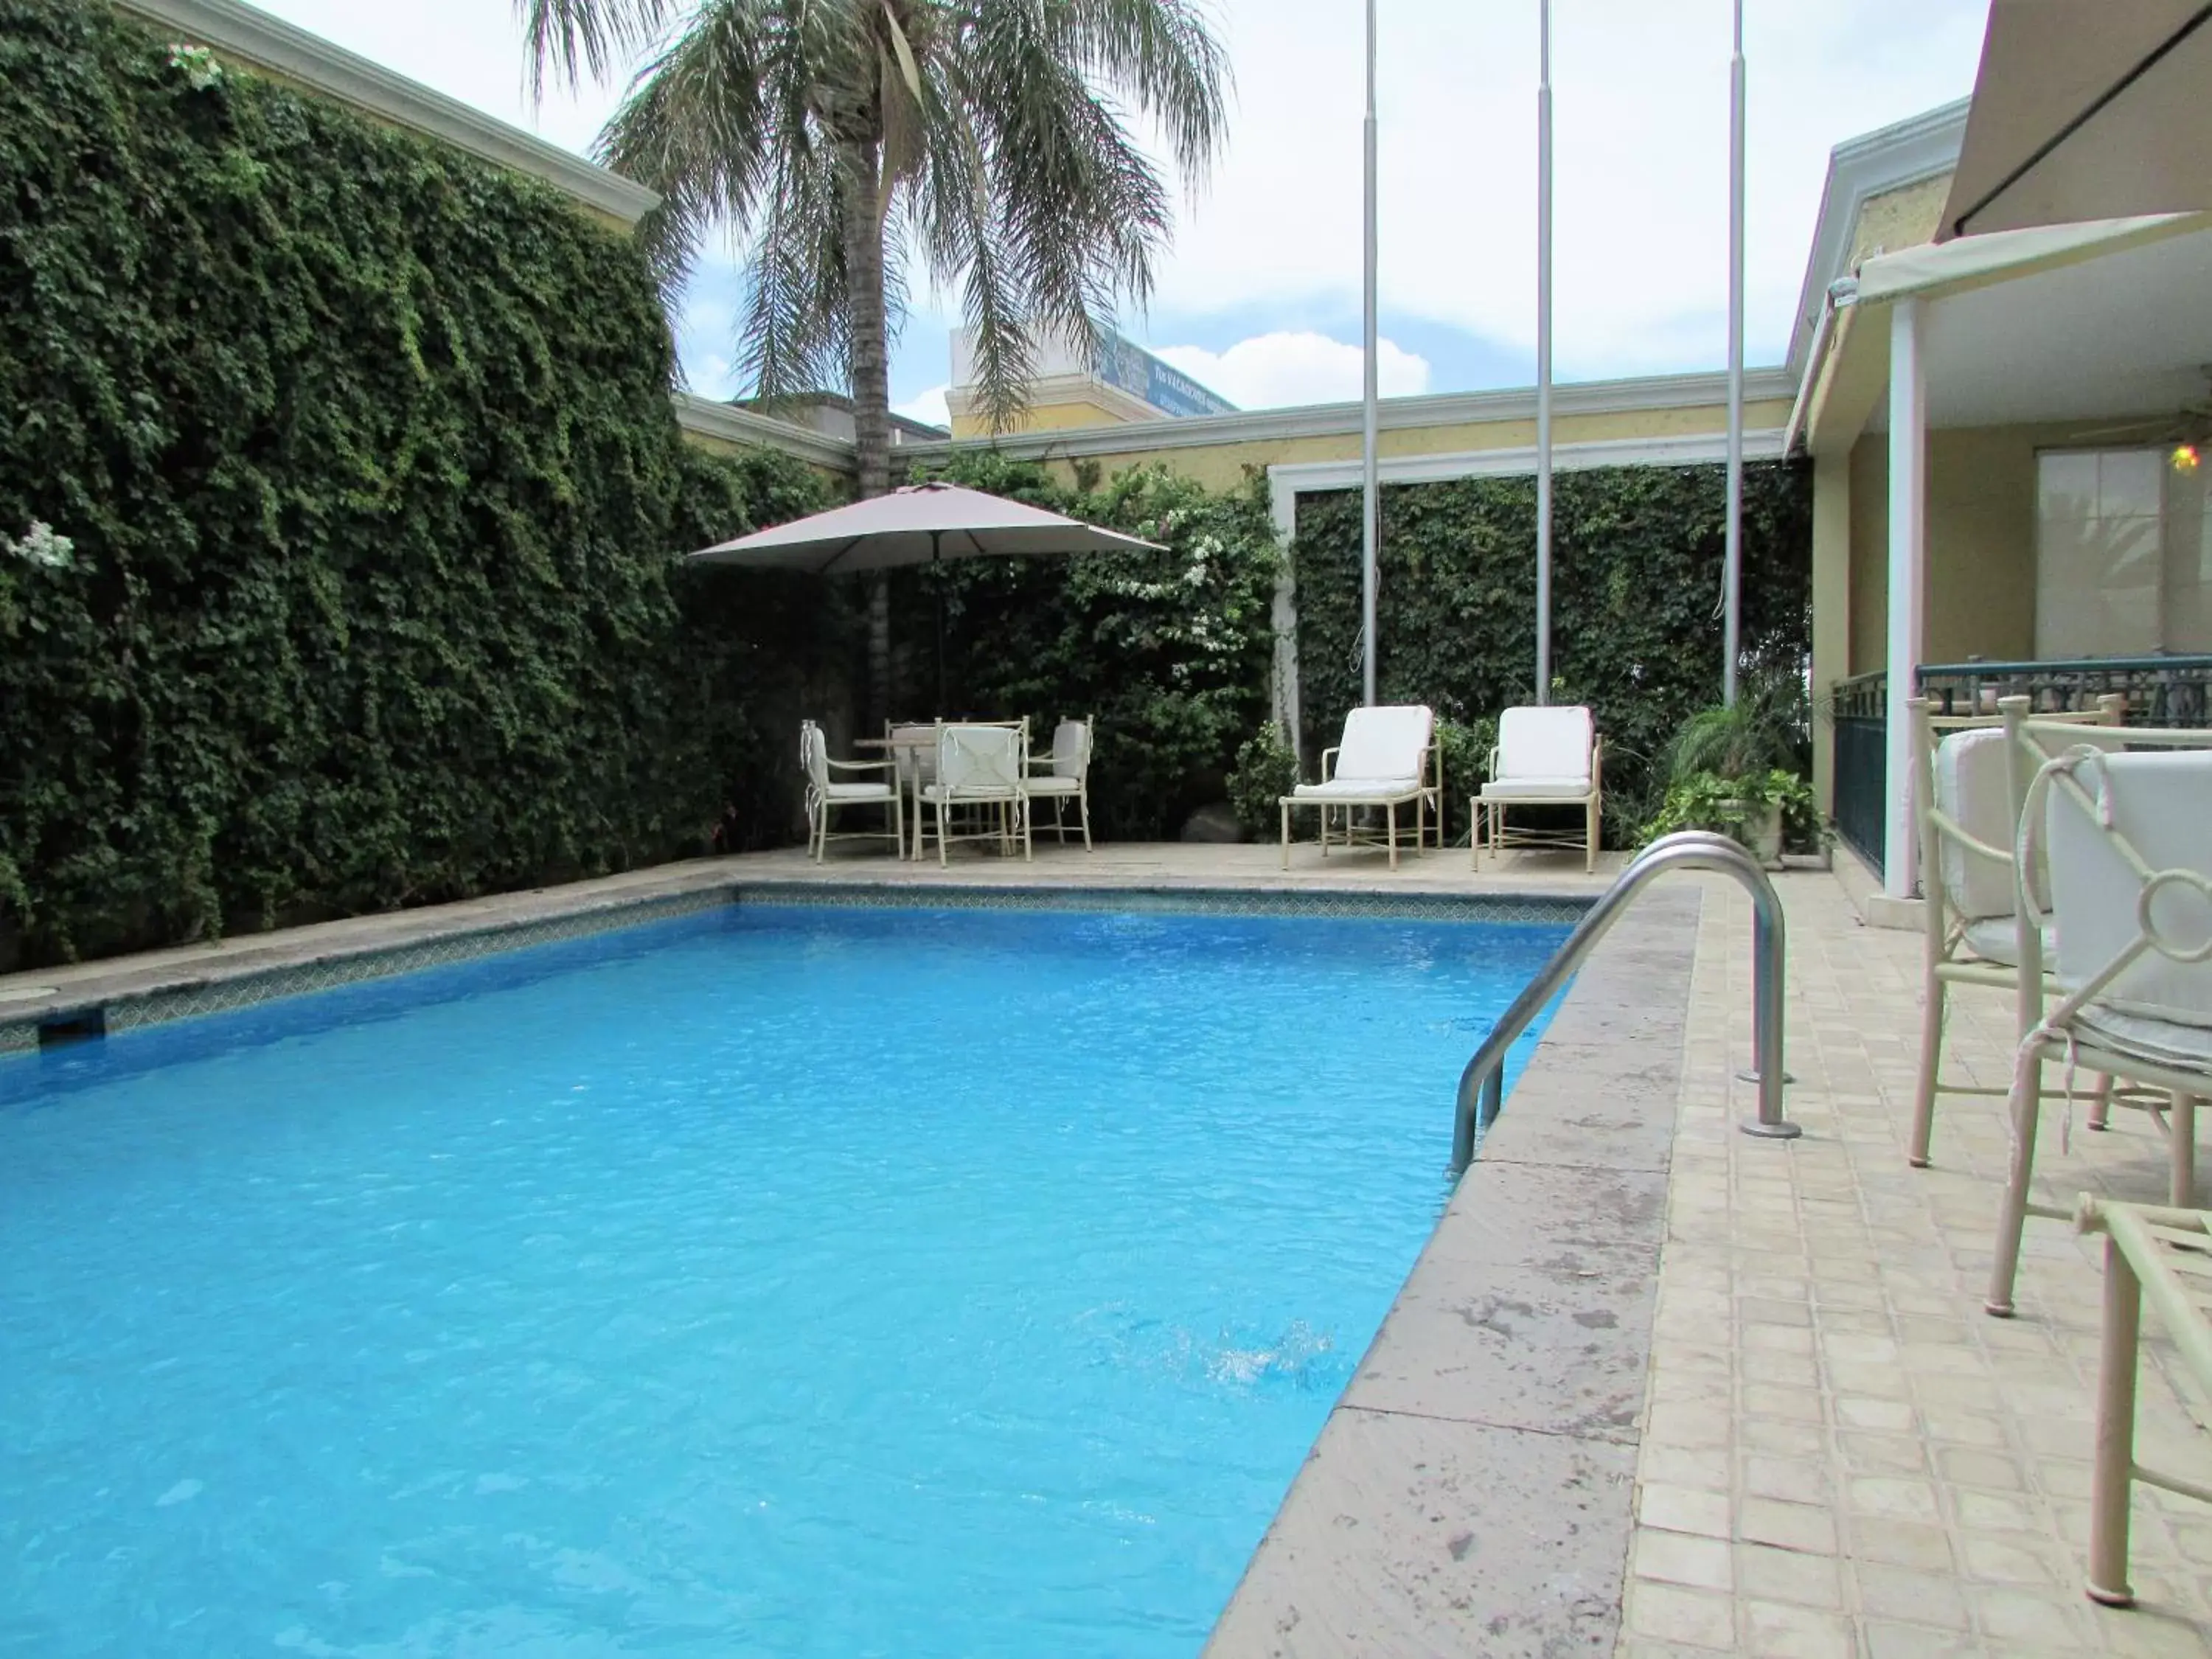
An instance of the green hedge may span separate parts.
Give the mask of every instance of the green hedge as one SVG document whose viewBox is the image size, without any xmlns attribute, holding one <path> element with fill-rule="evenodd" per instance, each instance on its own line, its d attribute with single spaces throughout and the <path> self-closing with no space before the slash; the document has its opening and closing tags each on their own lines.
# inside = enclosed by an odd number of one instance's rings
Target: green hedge
<svg viewBox="0 0 2212 1659">
<path fill-rule="evenodd" d="M 1219 495 L 1159 467 L 1131 470 L 1104 483 L 1072 489 L 1036 465 L 982 453 L 963 456 L 939 476 L 1162 543 L 1167 550 L 1034 560 L 975 559 L 896 573 L 892 590 L 896 712 L 927 713 L 937 708 L 935 620 L 940 591 L 945 615 L 945 713 L 1030 716 L 1041 747 L 1058 717 L 1090 714 L 1097 720 L 1092 791 L 1093 828 L 1117 838 L 1175 839 L 1193 807 L 1227 799 L 1226 776 L 1241 746 L 1266 717 L 1273 649 L 1272 603 L 1281 561 L 1260 483 Z"/>
<path fill-rule="evenodd" d="M 1554 700 L 1590 703 L 1607 742 L 1607 841 L 1623 845 L 1656 803 L 1656 763 L 1680 722 L 1720 696 L 1725 476 L 1720 466 L 1576 471 L 1555 477 L 1553 605 Z M 1534 491 L 1531 478 L 1502 477 L 1389 487 L 1382 492 L 1378 681 L 1383 701 L 1428 702 L 1447 720 L 1478 724 L 1533 696 Z M 1316 754 L 1359 698 L 1360 502 L 1357 491 L 1301 496 L 1292 555 L 1299 616 L 1301 717 L 1308 748 Z M 1801 672 L 1809 652 L 1810 478 L 1807 467 L 1766 463 L 1746 468 L 1743 524 L 1742 643 L 1746 674 Z"/>
<path fill-rule="evenodd" d="M 729 463 L 688 452 L 671 415 L 669 334 L 640 250 L 550 190 L 167 45 L 91 0 L 0 0 L 0 534 L 43 520 L 75 543 L 74 562 L 57 568 L 0 554 L 0 968 L 208 934 L 221 928 L 451 898 L 697 851 L 717 828 L 738 842 L 782 832 L 788 794 L 757 769 L 782 750 L 756 708 L 763 684 L 842 666 L 836 610 L 773 585 L 738 596 L 674 571 L 671 551 L 821 504 L 814 475 L 783 459 Z"/>
</svg>

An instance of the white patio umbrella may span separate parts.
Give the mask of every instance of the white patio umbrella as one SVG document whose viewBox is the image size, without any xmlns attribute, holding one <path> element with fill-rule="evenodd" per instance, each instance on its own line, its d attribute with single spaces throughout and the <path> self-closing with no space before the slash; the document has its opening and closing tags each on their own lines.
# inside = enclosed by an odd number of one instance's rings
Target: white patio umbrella
<svg viewBox="0 0 2212 1659">
<path fill-rule="evenodd" d="M 871 572 L 968 557 L 1054 556 L 1097 551 L 1162 550 L 1160 545 L 1028 505 L 938 481 L 908 487 L 714 545 L 688 556 L 690 562 L 828 575 Z M 939 703 L 943 702 L 943 606 L 939 598 L 937 650 Z"/>
</svg>

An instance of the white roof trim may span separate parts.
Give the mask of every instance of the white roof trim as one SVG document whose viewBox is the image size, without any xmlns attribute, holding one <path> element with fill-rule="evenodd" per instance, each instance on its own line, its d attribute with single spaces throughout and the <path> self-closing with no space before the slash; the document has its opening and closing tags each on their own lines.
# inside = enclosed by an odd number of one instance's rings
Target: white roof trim
<svg viewBox="0 0 2212 1659">
<path fill-rule="evenodd" d="M 1867 199 L 1954 171 L 1961 149 L 1971 100 L 1962 100 L 1834 146 L 1792 331 L 1788 362 L 1791 369 L 1804 372 L 1808 350 L 1832 282 L 1844 275 L 1853 234 Z"/>
<path fill-rule="evenodd" d="M 805 427 L 679 391 L 671 398 L 679 424 L 687 431 L 738 445 L 772 447 L 821 466 L 848 472 L 855 467 L 855 450 L 853 442 Z M 897 452 L 902 457 L 921 446 L 900 444 Z"/>
<path fill-rule="evenodd" d="M 192 43 L 228 52 L 392 124 L 427 134 L 473 155 L 552 185 L 592 208 L 631 225 L 659 202 L 653 191 L 253 7 L 234 0 L 114 0 L 118 9 Z"/>
<path fill-rule="evenodd" d="M 1362 406 L 1355 402 L 1002 435 L 994 440 L 972 441 L 1019 459 L 1069 458 L 1358 434 L 1362 425 Z M 1554 417 L 1722 405 L 1726 400 L 1726 376 L 1718 372 L 1561 385 L 1553 389 Z M 1385 399 L 1377 412 L 1381 429 L 1394 430 L 1534 419 L 1536 398 L 1533 387 Z M 1796 378 L 1787 368 L 1767 368 L 1747 373 L 1744 394 L 1747 401 L 1786 400 L 1796 392 Z M 970 441 L 906 445 L 902 453 L 921 460 L 942 459 Z"/>
<path fill-rule="evenodd" d="M 1552 454 L 1555 471 L 1633 465 L 1661 466 L 1707 464 L 1726 460 L 1726 434 L 1717 432 L 1639 439 L 1593 441 L 1555 445 Z M 1378 463 L 1379 482 L 1389 484 L 1440 482 L 1480 477 L 1523 476 L 1534 473 L 1537 453 L 1532 446 L 1432 455 L 1380 457 Z M 1267 468 L 1272 514 L 1279 534 L 1288 538 L 1294 527 L 1295 498 L 1299 494 L 1355 488 L 1363 481 L 1362 461 L 1352 459 L 1274 465 Z M 1772 428 L 1745 432 L 1743 453 L 1747 461 L 1783 459 L 1783 428 Z"/>
</svg>

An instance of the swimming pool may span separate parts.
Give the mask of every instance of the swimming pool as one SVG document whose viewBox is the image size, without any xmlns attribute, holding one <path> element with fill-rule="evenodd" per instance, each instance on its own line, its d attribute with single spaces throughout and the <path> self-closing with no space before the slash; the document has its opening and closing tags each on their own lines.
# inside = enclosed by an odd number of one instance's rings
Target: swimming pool
<svg viewBox="0 0 2212 1659">
<path fill-rule="evenodd" d="M 1393 921 L 745 905 L 0 1062 L 0 1651 L 42 1655 L 1194 1655 L 1429 1231 L 1444 1195 L 1452 1085 L 1472 1048 L 1566 929 Z"/>
</svg>

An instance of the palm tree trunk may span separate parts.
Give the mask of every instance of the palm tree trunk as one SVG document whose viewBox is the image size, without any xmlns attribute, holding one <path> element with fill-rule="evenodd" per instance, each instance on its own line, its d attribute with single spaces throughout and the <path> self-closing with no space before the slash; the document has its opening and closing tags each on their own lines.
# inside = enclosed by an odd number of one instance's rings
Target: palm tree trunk
<svg viewBox="0 0 2212 1659">
<path fill-rule="evenodd" d="M 868 500 L 890 489 L 890 425 L 884 258 L 878 152 L 876 144 L 848 143 L 846 150 L 847 189 L 842 224 L 850 342 L 848 371 L 854 421 L 858 496 Z M 872 725 L 889 716 L 890 652 L 888 579 L 879 574 L 872 584 L 869 607 L 869 720 Z"/>
</svg>

